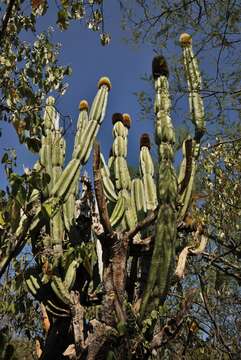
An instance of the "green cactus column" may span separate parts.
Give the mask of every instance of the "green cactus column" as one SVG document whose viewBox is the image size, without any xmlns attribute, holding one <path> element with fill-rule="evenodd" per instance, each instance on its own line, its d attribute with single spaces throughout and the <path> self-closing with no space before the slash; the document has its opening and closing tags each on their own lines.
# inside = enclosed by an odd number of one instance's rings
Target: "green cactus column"
<svg viewBox="0 0 241 360">
<path fill-rule="evenodd" d="M 57 115 L 55 108 L 54 109 L 55 99 L 52 97 L 48 97 L 46 104 L 44 115 L 44 134 L 41 141 L 42 142 L 40 152 L 40 163 L 42 166 L 44 170 L 50 177 L 50 181 L 48 185 L 48 196 L 51 191 L 53 184 L 53 179 L 52 168 L 53 170 L 52 161 L 53 136 L 54 125 Z"/>
<path fill-rule="evenodd" d="M 144 294 L 143 301 L 141 305 L 141 319 L 143 320 L 145 313 L 150 311 L 164 301 L 169 287 L 172 274 L 174 268 L 175 252 L 176 230 L 176 211 L 177 181 L 175 171 L 173 165 L 173 149 L 175 141 L 175 136 L 170 114 L 170 106 L 168 78 L 168 70 L 166 62 L 163 57 L 159 56 L 153 59 L 152 67 L 156 93 L 155 104 L 156 123 L 155 140 L 158 147 L 159 159 L 160 163 L 159 168 L 159 177 L 157 189 L 157 194 L 159 206 L 158 216 L 156 222 L 155 241 L 148 279 L 148 282 Z"/>
<path fill-rule="evenodd" d="M 200 72 L 198 66 L 197 60 L 193 54 L 192 45 L 192 39 L 189 34 L 183 33 L 180 37 L 180 41 L 183 51 L 184 68 L 188 86 L 189 96 L 189 105 L 191 116 L 192 121 L 195 127 L 195 133 L 194 140 L 192 140 L 191 149 L 192 157 L 190 173 L 186 187 L 182 191 L 179 202 L 180 202 L 181 206 L 179 213 L 179 220 L 182 220 L 185 215 L 189 205 L 196 171 L 197 164 L 197 160 L 199 156 L 200 148 L 200 142 L 205 132 L 205 119 L 203 101 L 200 95 L 202 84 Z M 184 159 L 185 164 L 186 150 L 184 147 L 183 151 Z M 186 145 L 185 145 L 187 149 L 188 142 L 186 140 Z M 189 140 L 189 149 L 190 147 L 190 138 Z"/>
<path fill-rule="evenodd" d="M 76 195 L 78 191 L 79 179 L 79 172 L 77 172 L 74 178 L 70 187 L 66 201 L 63 205 L 63 211 L 65 228 L 69 231 L 73 223 L 75 214 L 75 207 Z M 87 100 L 81 100 L 79 106 L 80 111 L 77 123 L 77 127 L 76 131 L 74 147 L 72 155 L 72 158 L 75 158 L 77 155 L 81 141 L 81 137 L 83 132 L 87 128 L 89 119 L 88 114 L 88 110 L 89 108 Z"/>
<path fill-rule="evenodd" d="M 115 180 L 115 187 L 118 193 L 118 200 L 115 209 L 114 209 L 110 220 L 112 221 L 116 219 L 117 211 L 120 213 L 119 208 L 119 202 L 122 206 L 122 199 L 124 199 L 124 218 L 121 225 L 123 230 L 127 229 L 133 229 L 137 222 L 137 215 L 132 203 L 131 198 L 131 180 L 127 163 L 126 159 L 127 153 L 128 133 L 131 123 L 131 117 L 127 114 L 121 114 L 117 113 L 112 116 L 113 128 L 113 132 L 114 140 L 112 148 L 113 160 L 113 165 Z M 140 233 L 135 236 L 136 241 L 140 241 Z"/>
<path fill-rule="evenodd" d="M 52 190 L 51 195 L 65 202 L 69 195 L 69 191 L 72 191 L 72 186 L 74 187 L 73 183 L 76 183 L 76 179 L 80 169 L 81 165 L 84 165 L 88 161 L 95 139 L 105 115 L 106 106 L 107 104 L 108 94 L 111 87 L 110 79 L 104 77 L 99 80 L 98 87 L 99 89 L 91 107 L 89 115 L 89 120 L 86 124 L 85 128 L 81 128 L 81 134 L 78 139 L 78 144 L 75 149 L 73 153 L 73 158 L 66 167 L 63 172 L 61 176 L 58 180 L 54 185 Z"/>
<path fill-rule="evenodd" d="M 61 129 L 59 127 L 59 120 L 58 116 L 55 117 L 52 132 L 52 183 L 55 184 L 58 180 L 62 174 L 65 156 L 65 146 L 66 148 L 65 140 L 62 133 Z M 50 221 L 51 229 L 51 235 L 53 247 L 55 254 L 62 254 L 62 247 L 64 240 L 64 226 L 62 216 L 62 207 L 60 207 L 56 213 Z"/>
<path fill-rule="evenodd" d="M 151 147 L 149 135 L 144 133 L 141 137 L 140 142 L 140 170 L 144 187 L 144 190 L 146 202 L 146 209 L 149 210 L 154 210 L 157 206 L 157 199 L 156 186 L 154 180 L 154 167 L 150 152 Z"/>
</svg>

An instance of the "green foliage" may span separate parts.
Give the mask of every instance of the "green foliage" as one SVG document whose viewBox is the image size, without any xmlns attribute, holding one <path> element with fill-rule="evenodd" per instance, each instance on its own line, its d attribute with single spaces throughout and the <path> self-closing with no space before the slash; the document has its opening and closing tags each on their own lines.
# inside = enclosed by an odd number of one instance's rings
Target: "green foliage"
<svg viewBox="0 0 241 360">
<path fill-rule="evenodd" d="M 19 0 L 14 2 L 4 1 L 2 7 L 2 20 L 0 48 L 1 55 L 0 58 L 0 92 L 1 96 L 0 113 L 0 118 L 12 122 L 21 143 L 26 143 L 30 151 L 38 152 L 40 147 L 40 139 L 42 131 L 42 111 L 46 97 L 50 92 L 55 91 L 61 95 L 65 93 L 67 86 L 65 82 L 65 77 L 71 75 L 71 67 L 59 65 L 58 56 L 60 49 L 60 44 L 56 44 L 52 43 L 51 35 L 54 29 L 52 26 L 46 31 L 35 35 L 40 16 L 44 16 L 48 12 L 48 8 L 54 5 L 46 0 L 39 1 L 33 0 L 30 7 L 25 5 Z M 62 30 L 67 30 L 69 26 L 70 21 L 77 21 L 85 19 L 90 29 L 97 31 L 101 30 L 104 31 L 103 24 L 103 10 L 101 2 L 92 1 L 87 4 L 78 1 L 58 1 L 56 9 L 57 17 L 56 24 Z M 30 41 L 22 40 L 26 31 L 34 33 L 35 41 Z M 109 34 L 101 34 L 101 43 L 104 45 L 109 42 L 102 37 L 108 38 Z M 5 12 L 5 21 L 3 16 Z"/>
</svg>

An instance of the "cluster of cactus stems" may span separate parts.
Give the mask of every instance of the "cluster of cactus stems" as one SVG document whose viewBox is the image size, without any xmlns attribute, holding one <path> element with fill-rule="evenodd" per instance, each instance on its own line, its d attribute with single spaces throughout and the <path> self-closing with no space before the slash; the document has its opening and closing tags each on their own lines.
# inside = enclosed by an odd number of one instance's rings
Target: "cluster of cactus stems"
<svg viewBox="0 0 241 360">
<path fill-rule="evenodd" d="M 41 256 L 37 258 L 42 267 L 43 271 L 42 277 L 31 274 L 26 281 L 29 289 L 33 295 L 43 302 L 47 310 L 52 316 L 61 317 L 66 317 L 70 316 L 70 307 L 73 302 L 70 293 L 75 281 L 76 275 L 76 271 L 80 263 L 80 258 L 72 255 L 73 251 L 73 247 L 71 243 L 71 228 L 74 224 L 75 216 L 75 205 L 77 198 L 81 166 L 87 162 L 95 139 L 105 114 L 108 95 L 111 85 L 108 78 L 101 78 L 98 85 L 99 89 L 93 103 L 89 113 L 88 112 L 88 103 L 84 100 L 80 102 L 80 112 L 78 120 L 73 153 L 72 158 L 64 169 L 65 149 L 65 141 L 59 126 L 59 116 L 54 106 L 55 100 L 51 97 L 47 100 L 44 118 L 44 133 L 42 137 L 42 144 L 39 162 L 35 167 L 41 167 L 43 172 L 49 175 L 49 182 L 44 195 L 45 201 L 41 206 L 47 210 L 49 217 L 49 221 L 44 223 L 45 229 L 44 235 L 40 241 L 42 247 Z M 36 243 L 35 232 L 36 226 L 32 228 L 33 242 Z M 61 304 L 67 306 L 65 309 Z M 37 223 L 41 220 L 38 218 Z"/>
<path fill-rule="evenodd" d="M 200 148 L 200 142 L 205 130 L 203 103 L 200 95 L 201 79 L 196 59 L 192 51 L 192 38 L 187 34 L 181 34 L 180 41 L 183 49 L 184 67 L 188 85 L 190 110 L 195 130 L 194 138 L 188 137 L 183 144 L 183 156 L 178 177 L 174 165 L 174 154 L 175 134 L 170 114 L 171 105 L 169 93 L 168 68 L 165 59 L 161 56 L 154 57 L 152 67 L 156 94 L 154 107 L 155 117 L 155 140 L 158 150 L 158 180 L 155 184 L 154 167 L 150 152 L 151 148 L 149 134 L 142 134 L 140 145 L 139 176 L 132 180 L 128 169 L 127 158 L 128 132 L 131 126 L 131 117 L 127 114 L 115 113 L 112 118 L 114 139 L 108 162 L 105 161 L 103 154 L 99 154 L 101 179 L 111 231 L 111 239 L 116 238 L 112 252 L 105 249 L 109 243 L 102 239 L 97 241 L 97 251 L 99 267 L 103 273 L 99 274 L 108 296 L 109 304 L 115 303 L 115 289 L 121 303 L 125 298 L 126 279 L 129 275 L 127 268 L 130 246 L 141 246 L 148 229 L 139 225 L 149 214 L 154 214 L 154 225 L 151 230 L 152 234 L 151 255 L 147 280 L 139 299 L 140 300 L 139 325 L 153 309 L 164 303 L 173 278 L 175 268 L 178 224 L 185 218 L 190 201 Z M 79 191 L 80 168 L 88 161 L 95 139 L 105 115 L 109 90 L 112 87 L 108 78 L 101 78 L 98 85 L 98 91 L 90 110 L 86 100 L 81 101 L 73 152 L 71 161 L 64 168 L 65 152 L 65 141 L 60 127 L 58 114 L 54 106 L 55 98 L 48 98 L 44 118 L 44 129 L 39 161 L 34 167 L 49 175 L 49 183 L 42 195 L 39 190 L 34 190 L 30 201 L 37 209 L 29 230 L 28 237 L 32 238 L 33 250 L 40 243 L 40 256 L 35 255 L 42 268 L 42 274 L 31 273 L 26 282 L 31 293 L 45 306 L 48 315 L 54 318 L 69 317 L 73 316 L 72 308 L 76 301 L 73 288 L 81 292 L 81 286 L 76 286 L 77 270 L 84 259 L 75 251 L 76 241 L 72 239 L 73 234 L 72 229 L 76 224 L 76 203 Z M 124 305 L 120 303 L 121 311 L 116 310 L 118 320 L 126 320 Z M 120 273 L 120 269 L 126 273 L 121 275 L 121 281 L 115 279 L 115 272 Z M 104 284 L 108 276 L 114 282 L 111 286 Z M 124 261 L 117 260 L 118 254 L 124 254 Z M 42 220 L 43 211 L 49 215 Z M 118 253 L 122 246 L 125 250 Z M 133 257 L 133 265 L 137 263 Z M 112 269 L 107 270 L 111 263 Z M 97 239 L 101 233 L 97 233 Z M 99 213 L 103 210 L 99 208 Z"/>
</svg>

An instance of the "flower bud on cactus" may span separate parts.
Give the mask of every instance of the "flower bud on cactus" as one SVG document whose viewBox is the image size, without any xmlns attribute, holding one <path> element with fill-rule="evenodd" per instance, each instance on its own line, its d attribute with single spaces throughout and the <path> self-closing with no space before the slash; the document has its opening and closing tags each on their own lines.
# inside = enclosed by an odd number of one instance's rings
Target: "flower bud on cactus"
<svg viewBox="0 0 241 360">
<path fill-rule="evenodd" d="M 51 96 L 49 96 L 46 101 L 46 105 L 52 105 L 52 107 L 55 103 L 55 98 Z"/>
<path fill-rule="evenodd" d="M 108 77 L 101 77 L 98 83 L 98 88 L 99 88 L 104 85 L 106 85 L 110 91 L 111 87 L 111 82 Z"/>
<path fill-rule="evenodd" d="M 149 148 L 150 149 L 151 149 L 150 138 L 148 134 L 147 133 L 143 133 L 141 136 L 140 141 L 140 150 L 142 146 L 145 146 Z"/>
<path fill-rule="evenodd" d="M 187 46 L 191 44 L 192 43 L 192 39 L 190 35 L 187 33 L 182 33 L 180 36 L 179 40 L 182 46 Z"/>
<path fill-rule="evenodd" d="M 87 110 L 88 112 L 89 107 L 88 102 L 85 100 L 81 100 L 79 105 L 79 109 L 80 111 L 83 110 Z"/>
<path fill-rule="evenodd" d="M 153 58 L 152 65 L 152 74 L 154 78 L 155 79 L 156 79 L 161 76 L 169 77 L 169 72 L 167 63 L 164 57 L 162 56 L 156 56 Z"/>
<path fill-rule="evenodd" d="M 130 129 L 132 120 L 131 119 L 130 115 L 126 113 L 125 113 L 121 116 L 123 116 L 123 124 L 129 129 Z"/>
<path fill-rule="evenodd" d="M 113 125 L 119 121 L 121 121 L 123 124 L 123 115 L 120 113 L 114 113 L 112 116 L 112 123 Z"/>
</svg>

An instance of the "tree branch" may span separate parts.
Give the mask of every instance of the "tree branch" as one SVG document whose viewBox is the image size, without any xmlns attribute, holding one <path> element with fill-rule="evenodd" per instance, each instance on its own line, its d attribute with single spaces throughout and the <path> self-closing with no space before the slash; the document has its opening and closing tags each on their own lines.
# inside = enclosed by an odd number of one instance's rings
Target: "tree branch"
<svg viewBox="0 0 241 360">
<path fill-rule="evenodd" d="M 130 230 L 127 234 L 127 235 L 129 239 L 133 238 L 136 234 L 144 228 L 148 226 L 156 220 L 157 214 L 157 210 L 153 211 L 143 220 L 141 222 L 137 223 L 136 227 L 132 230 Z"/>
<path fill-rule="evenodd" d="M 0 41 L 3 41 L 4 34 L 6 30 L 9 20 L 11 16 L 13 7 L 15 3 L 15 0 L 10 0 L 7 8 L 6 11 L 5 15 L 2 22 L 2 27 L 0 31 Z"/>
<path fill-rule="evenodd" d="M 100 219 L 104 229 L 105 233 L 111 237 L 112 237 L 114 233 L 110 222 L 107 206 L 103 188 L 101 173 L 100 168 L 100 148 L 99 144 L 95 141 L 94 148 L 93 168 L 94 182 L 94 183 L 96 198 L 99 210 Z"/>
</svg>

